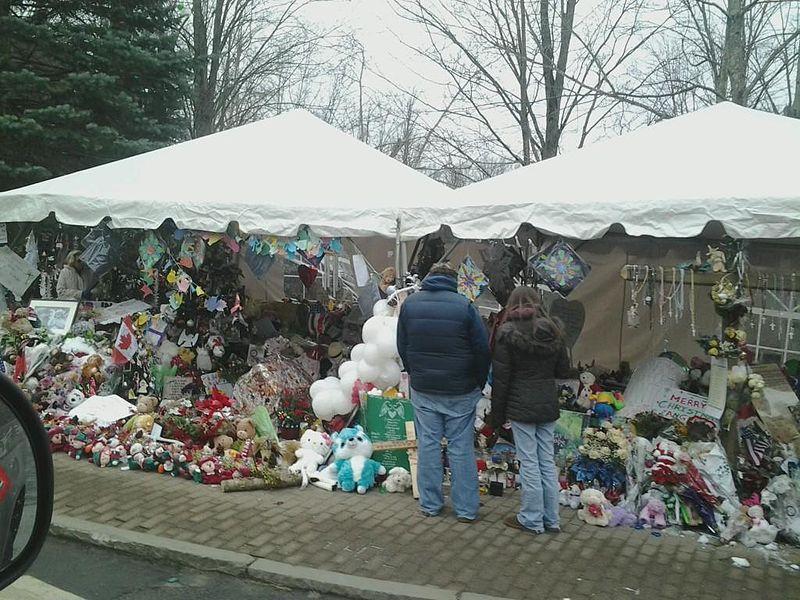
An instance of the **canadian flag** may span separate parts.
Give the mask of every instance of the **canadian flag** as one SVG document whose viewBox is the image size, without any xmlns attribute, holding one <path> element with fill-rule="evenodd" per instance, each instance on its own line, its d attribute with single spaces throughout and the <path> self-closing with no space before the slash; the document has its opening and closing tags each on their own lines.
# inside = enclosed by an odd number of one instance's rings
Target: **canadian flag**
<svg viewBox="0 0 800 600">
<path fill-rule="evenodd" d="M 138 343 L 130 316 L 126 316 L 122 321 L 116 341 L 114 346 L 112 355 L 114 363 L 119 365 L 124 364 L 132 360 L 138 349 Z"/>
</svg>

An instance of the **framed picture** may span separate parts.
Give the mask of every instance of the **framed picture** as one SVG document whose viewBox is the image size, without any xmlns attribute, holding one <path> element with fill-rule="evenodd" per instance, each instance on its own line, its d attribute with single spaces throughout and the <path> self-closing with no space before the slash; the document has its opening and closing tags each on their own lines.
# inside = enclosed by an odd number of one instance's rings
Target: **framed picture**
<svg viewBox="0 0 800 600">
<path fill-rule="evenodd" d="M 44 300 L 36 299 L 30 301 L 30 307 L 34 309 L 39 319 L 41 326 L 45 328 L 51 335 L 66 335 L 70 331 L 76 315 L 80 303 L 76 301 L 54 300 Z"/>
</svg>

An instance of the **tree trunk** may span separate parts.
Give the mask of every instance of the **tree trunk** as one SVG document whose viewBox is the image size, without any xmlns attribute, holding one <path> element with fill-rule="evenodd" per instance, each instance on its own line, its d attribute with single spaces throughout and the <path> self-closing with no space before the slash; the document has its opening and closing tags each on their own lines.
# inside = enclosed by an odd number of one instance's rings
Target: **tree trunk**
<svg viewBox="0 0 800 600">
<path fill-rule="evenodd" d="M 11 61 L 11 50 L 10 37 L 4 26 L 0 28 L 0 71 L 6 70 L 9 66 Z M 0 19 L 11 17 L 11 0 L 0 0 Z"/>
<path fill-rule="evenodd" d="M 553 33 L 550 27 L 549 0 L 540 0 L 540 13 L 543 65 L 546 95 L 546 118 L 545 139 L 542 151 L 542 159 L 553 157 L 557 155 L 560 143 L 561 127 L 561 107 L 566 67 L 573 30 L 576 0 L 567 0 L 565 11 L 561 16 L 560 37 L 560 44 L 557 63 L 556 64 Z"/>
<path fill-rule="evenodd" d="M 530 103 L 528 91 L 528 63 L 525 9 L 525 0 L 519 0 L 519 13 L 516 20 L 517 24 L 518 45 L 517 60 L 519 72 L 520 104 L 520 121 L 523 149 L 522 165 L 527 165 L 531 163 L 531 142 Z"/>
<path fill-rule="evenodd" d="M 729 100 L 741 105 L 747 105 L 747 60 L 745 28 L 745 15 L 743 0 L 728 0 L 726 22 L 725 38 L 719 76 L 716 88 L 717 102 Z"/>
<path fill-rule="evenodd" d="M 794 96 L 793 102 L 789 112 L 789 116 L 800 119 L 800 41 L 798 44 L 798 56 L 796 68 L 796 76 Z"/>
<path fill-rule="evenodd" d="M 208 36 L 203 0 L 193 0 L 193 64 L 194 112 L 193 137 L 201 137 L 213 133 L 213 93 L 209 84 L 209 75 Z"/>
</svg>

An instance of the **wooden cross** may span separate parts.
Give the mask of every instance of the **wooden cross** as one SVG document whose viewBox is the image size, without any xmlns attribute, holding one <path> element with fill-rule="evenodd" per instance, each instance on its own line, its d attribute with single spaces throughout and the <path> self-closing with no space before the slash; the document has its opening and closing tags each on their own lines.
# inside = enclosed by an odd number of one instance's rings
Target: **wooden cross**
<svg viewBox="0 0 800 600">
<path fill-rule="evenodd" d="M 406 450 L 408 454 L 410 467 L 410 473 L 412 480 L 412 494 L 415 499 L 419 498 L 417 479 L 417 443 L 415 427 L 413 421 L 406 421 L 406 440 L 378 442 L 373 442 L 373 451 L 401 450 Z"/>
</svg>

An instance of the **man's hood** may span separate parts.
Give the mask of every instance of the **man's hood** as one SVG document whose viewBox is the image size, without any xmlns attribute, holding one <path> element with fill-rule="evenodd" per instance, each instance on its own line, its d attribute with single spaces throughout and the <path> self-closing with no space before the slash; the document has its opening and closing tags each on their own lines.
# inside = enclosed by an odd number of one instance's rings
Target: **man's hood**
<svg viewBox="0 0 800 600">
<path fill-rule="evenodd" d="M 445 291 L 458 292 L 457 283 L 456 279 L 445 275 L 430 275 L 424 279 L 421 285 L 421 291 Z"/>
</svg>

